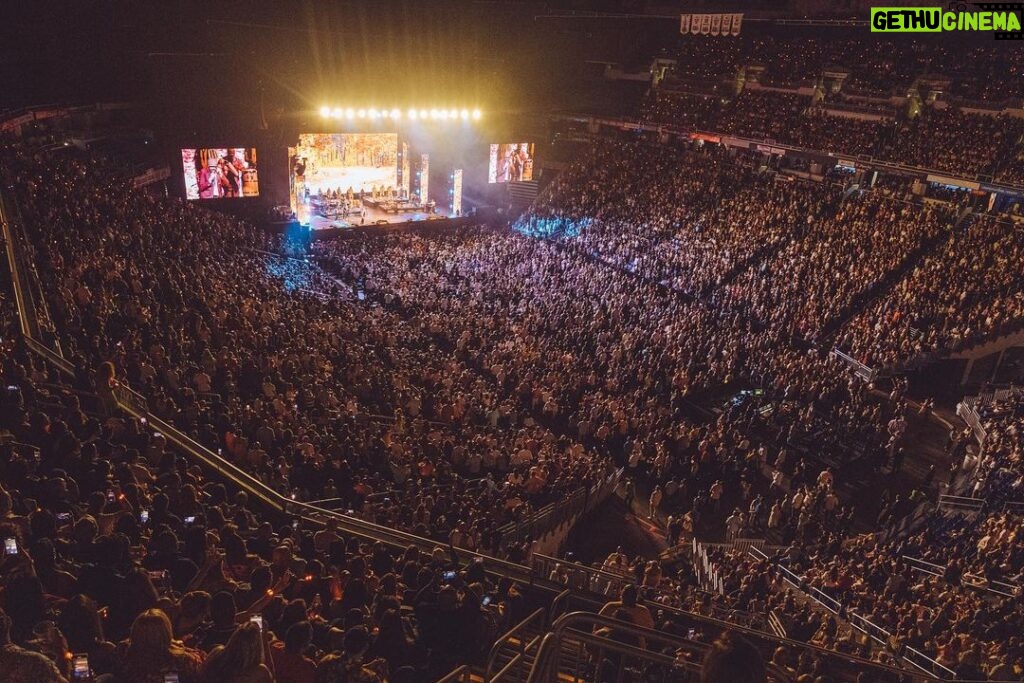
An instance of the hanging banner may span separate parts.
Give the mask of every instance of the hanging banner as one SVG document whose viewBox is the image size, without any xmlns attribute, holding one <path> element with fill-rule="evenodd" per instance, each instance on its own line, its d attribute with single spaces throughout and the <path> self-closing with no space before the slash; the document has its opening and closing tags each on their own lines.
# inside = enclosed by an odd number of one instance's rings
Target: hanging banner
<svg viewBox="0 0 1024 683">
<path fill-rule="evenodd" d="M 132 186 L 137 189 L 170 178 L 170 168 L 167 166 L 156 168 L 149 168 L 143 173 L 132 178 Z"/>
<path fill-rule="evenodd" d="M 715 13 L 711 14 L 680 14 L 680 34 L 724 36 L 731 35 L 739 35 L 741 29 L 743 14 L 728 14 Z"/>
<path fill-rule="evenodd" d="M 731 35 L 736 36 L 740 34 L 743 17 L 742 13 L 737 14 L 731 14 L 730 30 L 728 31 Z M 723 34 L 727 33 L 726 32 L 723 27 Z"/>
</svg>

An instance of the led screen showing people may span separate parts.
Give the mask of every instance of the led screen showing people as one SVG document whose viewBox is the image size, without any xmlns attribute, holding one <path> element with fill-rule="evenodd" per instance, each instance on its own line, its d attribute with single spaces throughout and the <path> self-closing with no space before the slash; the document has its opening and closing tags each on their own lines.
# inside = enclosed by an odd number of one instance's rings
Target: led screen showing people
<svg viewBox="0 0 1024 683">
<path fill-rule="evenodd" d="M 187 200 L 250 197 L 257 197 L 259 192 L 256 148 L 206 148 L 181 150 Z"/>
<path fill-rule="evenodd" d="M 534 150 L 534 143 L 490 144 L 488 183 L 503 183 L 528 181 L 533 179 Z"/>
</svg>

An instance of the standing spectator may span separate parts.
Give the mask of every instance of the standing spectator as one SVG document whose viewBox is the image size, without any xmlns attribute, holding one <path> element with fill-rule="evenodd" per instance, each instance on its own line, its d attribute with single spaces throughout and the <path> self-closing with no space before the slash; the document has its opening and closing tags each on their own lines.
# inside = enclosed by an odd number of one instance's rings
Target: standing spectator
<svg viewBox="0 0 1024 683">
<path fill-rule="evenodd" d="M 632 478 L 627 478 L 624 485 L 624 501 L 628 515 L 632 513 L 632 508 L 636 493 L 635 484 Z"/>
<path fill-rule="evenodd" d="M 165 613 L 158 609 L 148 609 L 134 619 L 128 641 L 122 645 L 122 653 L 117 666 L 117 679 L 134 683 L 163 683 L 165 673 L 175 672 L 181 683 L 199 683 L 203 657 L 200 652 L 185 647 L 179 642 L 173 640 L 171 622 Z"/>
<path fill-rule="evenodd" d="M 0 680 L 11 683 L 67 683 L 67 679 L 62 675 L 52 660 L 41 654 L 20 647 L 10 642 L 11 619 L 0 609 Z"/>
<path fill-rule="evenodd" d="M 264 636 L 259 625 L 251 621 L 237 628 L 225 645 L 214 648 L 209 655 L 202 669 L 202 678 L 205 683 L 273 683 L 274 677 L 265 663 L 263 640 Z"/>
<path fill-rule="evenodd" d="M 657 521 L 658 517 L 658 510 L 661 504 L 663 497 L 663 492 L 660 485 L 656 485 L 652 491 L 649 500 L 649 504 L 650 508 L 649 513 L 649 518 L 654 521 Z"/>
</svg>

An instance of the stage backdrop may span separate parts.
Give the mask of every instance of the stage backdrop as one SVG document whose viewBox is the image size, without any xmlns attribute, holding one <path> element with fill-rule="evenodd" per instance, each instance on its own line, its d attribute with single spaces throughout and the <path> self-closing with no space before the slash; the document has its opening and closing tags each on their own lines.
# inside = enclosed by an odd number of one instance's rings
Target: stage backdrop
<svg viewBox="0 0 1024 683">
<path fill-rule="evenodd" d="M 398 186 L 397 158 L 398 154 L 398 135 L 393 133 L 370 133 L 366 134 L 301 134 L 294 154 L 305 172 L 300 184 L 312 195 L 330 190 L 340 193 L 392 189 Z"/>
<path fill-rule="evenodd" d="M 181 149 L 181 153 L 187 199 L 214 199 L 238 197 L 255 197 L 259 195 L 256 148 L 237 147 L 229 148 Z"/>
<path fill-rule="evenodd" d="M 534 143 L 529 143 L 490 144 L 488 179 L 488 183 L 506 183 L 532 180 L 532 175 L 534 159 Z"/>
</svg>

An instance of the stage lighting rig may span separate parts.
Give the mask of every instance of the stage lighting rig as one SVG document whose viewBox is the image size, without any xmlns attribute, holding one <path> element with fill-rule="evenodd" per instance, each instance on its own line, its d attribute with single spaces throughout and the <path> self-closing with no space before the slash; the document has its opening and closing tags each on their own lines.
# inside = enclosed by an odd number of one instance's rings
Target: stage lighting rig
<svg viewBox="0 0 1024 683">
<path fill-rule="evenodd" d="M 343 108 L 324 105 L 319 108 L 320 118 L 342 120 L 366 119 L 375 120 L 385 119 L 397 121 L 405 118 L 415 121 L 425 120 L 442 121 L 467 121 L 471 120 L 478 121 L 483 117 L 480 109 L 438 108 L 424 109 L 410 108 L 404 112 L 396 107 L 387 108 L 365 107 L 355 108 L 351 107 Z"/>
</svg>

